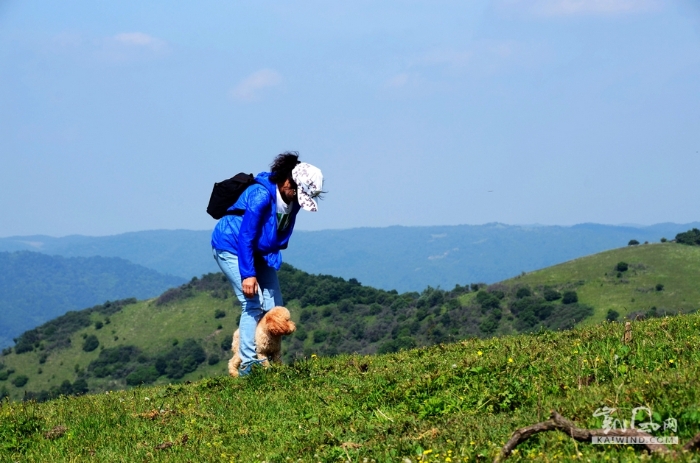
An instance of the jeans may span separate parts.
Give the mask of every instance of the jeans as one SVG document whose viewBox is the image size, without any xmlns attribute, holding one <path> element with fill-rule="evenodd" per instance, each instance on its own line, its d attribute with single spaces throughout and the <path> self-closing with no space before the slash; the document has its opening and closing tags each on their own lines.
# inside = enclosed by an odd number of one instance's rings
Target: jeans
<svg viewBox="0 0 700 463">
<path fill-rule="evenodd" d="M 240 354 L 242 361 L 240 370 L 256 362 L 257 358 L 255 346 L 255 332 L 258 322 L 266 312 L 277 306 L 281 306 L 283 302 L 276 270 L 266 265 L 256 265 L 256 276 L 259 288 L 259 293 L 251 298 L 246 298 L 242 290 L 242 281 L 238 265 L 238 256 L 230 252 L 213 249 L 213 255 L 219 266 L 232 285 L 235 294 L 242 306 L 242 311 L 239 325 L 240 345 Z"/>
</svg>

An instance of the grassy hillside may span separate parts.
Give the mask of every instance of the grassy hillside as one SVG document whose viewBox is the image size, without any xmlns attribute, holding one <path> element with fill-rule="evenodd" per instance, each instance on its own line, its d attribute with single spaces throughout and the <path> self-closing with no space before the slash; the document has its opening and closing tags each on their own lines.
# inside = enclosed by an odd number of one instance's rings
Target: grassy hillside
<svg viewBox="0 0 700 463">
<path fill-rule="evenodd" d="M 13 349 L 6 350 L 1 360 L 8 368 L 0 376 L 0 395 L 10 395 L 13 399 L 32 398 L 45 400 L 62 394 L 96 392 L 141 384 L 179 382 L 224 374 L 229 356 L 231 335 L 237 325 L 240 309 L 225 278 L 220 274 L 210 274 L 175 289 L 171 289 L 156 299 L 144 301 L 128 300 L 109 303 L 79 312 L 72 312 L 21 335 Z M 357 281 L 321 275 L 310 275 L 285 265 L 280 272 L 281 287 L 299 329 L 284 342 L 285 362 L 317 355 L 335 355 L 345 353 L 374 354 L 474 337 L 544 328 L 559 329 L 570 327 L 593 311 L 580 304 L 554 304 L 532 324 L 521 324 L 519 316 L 500 317 L 501 309 L 506 310 L 510 295 L 484 287 L 474 295 L 470 294 L 478 285 L 471 288 L 459 286 L 450 291 L 428 288 L 420 294 L 388 292 L 360 285 Z"/>
<path fill-rule="evenodd" d="M 700 304 L 700 246 L 687 246 L 669 242 L 663 243 L 625 247 L 581 258 L 530 273 L 504 282 L 509 287 L 543 288 L 547 287 L 566 288 L 576 291 L 580 302 L 595 308 L 594 315 L 586 320 L 586 325 L 601 322 L 610 310 L 616 311 L 623 317 L 628 315 L 645 314 L 655 307 L 657 313 L 697 310 Z M 621 261 L 629 265 L 627 271 L 618 271 L 617 266 Z"/>
<path fill-rule="evenodd" d="M 26 330 L 71 310 L 81 309 L 104 301 L 130 297 L 145 298 L 157 296 L 167 289 L 182 284 L 185 280 L 179 277 L 163 274 L 120 258 L 92 257 L 70 257 L 52 256 L 35 252 L 22 251 L 12 253 L 0 252 L 0 348 L 11 345 L 12 339 Z"/>
<path fill-rule="evenodd" d="M 308 274 L 285 265 L 280 273 L 281 286 L 299 330 L 284 341 L 284 362 L 319 356 L 385 353 L 471 338 L 564 329 L 605 319 L 611 309 L 619 311 L 618 320 L 635 313 L 658 317 L 668 313 L 691 312 L 700 307 L 700 289 L 694 284 L 700 277 L 700 248 L 670 243 L 622 248 L 573 261 L 493 285 L 457 286 L 449 292 L 429 287 L 421 293 L 400 294 L 362 286 L 355 280 Z M 0 373 L 0 395 L 9 395 L 12 399 L 33 398 L 44 400 L 64 394 L 114 390 L 136 385 L 177 383 L 225 374 L 231 339 L 240 310 L 223 275 L 210 274 L 148 301 L 121 301 L 66 315 L 22 335 L 14 348 L 0 359 L 7 369 Z M 620 272 L 615 267 L 623 260 L 629 269 Z"/>
<path fill-rule="evenodd" d="M 189 384 L 167 385 L 56 400 L 42 404 L 5 402 L 0 405 L 0 461 L 143 461 L 308 462 L 365 461 L 369 462 L 424 461 L 439 462 L 490 461 L 515 429 L 546 419 L 550 409 L 555 409 L 582 427 L 601 428 L 603 418 L 593 416 L 601 406 L 616 408 L 611 417 L 629 421 L 633 407 L 648 406 L 653 412 L 653 421 L 660 425 L 671 417 L 677 420 L 677 431 L 658 429 L 653 435 L 678 435 L 682 443 L 700 431 L 700 352 L 693 347 L 700 343 L 700 317 L 692 315 L 634 322 L 632 342 L 622 345 L 623 324 L 605 323 L 571 331 L 478 339 L 378 356 L 344 355 L 333 357 L 316 357 L 263 371 L 238 380 L 221 376 Z M 540 434 L 520 446 L 510 461 L 640 461 L 640 446 L 608 446 L 577 443 L 562 433 Z M 680 461 L 697 461 L 697 452 L 681 456 Z"/>
</svg>

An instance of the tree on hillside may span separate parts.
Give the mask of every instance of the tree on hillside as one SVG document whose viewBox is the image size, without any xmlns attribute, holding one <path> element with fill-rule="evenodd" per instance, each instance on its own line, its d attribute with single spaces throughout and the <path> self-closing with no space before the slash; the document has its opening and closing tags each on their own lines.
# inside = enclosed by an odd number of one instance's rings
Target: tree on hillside
<svg viewBox="0 0 700 463">
<path fill-rule="evenodd" d="M 577 303 L 578 301 L 578 297 L 576 292 L 574 291 L 567 291 L 563 293 L 562 303 L 564 304 L 568 304 Z"/>
<path fill-rule="evenodd" d="M 686 232 L 677 234 L 676 237 L 676 242 L 679 243 L 689 245 L 700 245 L 700 229 L 694 228 Z"/>
</svg>

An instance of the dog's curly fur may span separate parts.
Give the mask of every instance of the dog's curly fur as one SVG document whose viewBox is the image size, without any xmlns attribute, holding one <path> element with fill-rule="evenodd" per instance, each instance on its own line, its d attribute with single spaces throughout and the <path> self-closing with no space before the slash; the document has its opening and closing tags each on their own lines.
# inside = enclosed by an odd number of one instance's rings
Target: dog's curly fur
<svg viewBox="0 0 700 463">
<path fill-rule="evenodd" d="M 295 323 L 290 320 L 290 313 L 286 307 L 277 306 L 266 313 L 260 320 L 256 328 L 255 337 L 256 352 L 258 359 L 268 359 L 263 363 L 264 367 L 269 365 L 269 361 L 281 363 L 281 342 L 282 336 L 292 334 L 296 328 Z M 241 359 L 239 349 L 240 337 L 238 328 L 233 335 L 232 346 L 232 351 L 233 355 L 228 364 L 229 374 L 236 378 L 239 374 L 239 368 L 241 364 Z"/>
</svg>

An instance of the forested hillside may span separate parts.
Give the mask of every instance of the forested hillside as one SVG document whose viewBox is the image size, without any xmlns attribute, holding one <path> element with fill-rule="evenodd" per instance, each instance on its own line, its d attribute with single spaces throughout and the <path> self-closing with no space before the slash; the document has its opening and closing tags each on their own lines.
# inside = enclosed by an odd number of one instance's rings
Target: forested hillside
<svg viewBox="0 0 700 463">
<path fill-rule="evenodd" d="M 130 299 L 110 302 L 77 312 L 70 312 L 22 334 L 13 348 L 5 350 L 0 361 L 0 394 L 44 400 L 61 395 L 116 389 L 143 384 L 172 382 L 226 374 L 226 362 L 230 355 L 231 335 L 238 323 L 240 308 L 223 274 L 207 274 L 148 301 Z M 312 275 L 284 264 L 279 274 L 281 287 L 299 329 L 284 342 L 284 361 L 290 362 L 316 355 L 332 356 L 343 353 L 384 353 L 417 346 L 424 346 L 472 337 L 486 337 L 505 333 L 568 328 L 592 313 L 591 308 L 573 301 L 552 300 L 534 307 L 523 307 L 521 292 L 497 285 L 488 287 L 482 284 L 458 286 L 449 291 L 429 287 L 422 292 L 400 294 L 364 286 L 355 280 L 323 275 Z M 551 290 L 562 291 L 569 286 L 561 285 Z"/>
<path fill-rule="evenodd" d="M 79 257 L 69 258 L 58 256 L 51 256 L 34 252 L 23 251 L 11 253 L 0 251 L 0 348 L 12 344 L 12 339 L 24 331 L 72 310 L 82 309 L 105 301 L 130 297 L 145 298 L 156 296 L 171 287 L 182 284 L 185 280 L 179 277 L 161 274 L 155 271 L 119 258 L 91 257 Z"/>
</svg>

